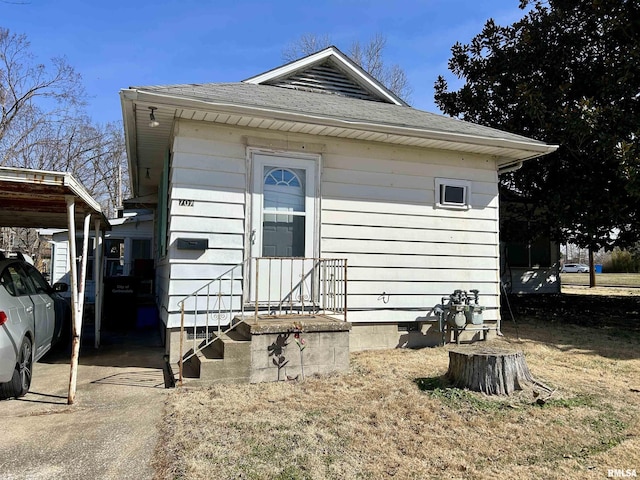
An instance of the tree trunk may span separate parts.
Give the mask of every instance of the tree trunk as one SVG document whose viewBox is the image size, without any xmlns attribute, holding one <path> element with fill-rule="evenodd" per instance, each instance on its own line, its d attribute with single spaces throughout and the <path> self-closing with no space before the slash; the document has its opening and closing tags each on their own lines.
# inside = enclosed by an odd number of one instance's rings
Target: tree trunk
<svg viewBox="0 0 640 480">
<path fill-rule="evenodd" d="M 517 390 L 522 390 L 524 386 L 531 384 L 534 380 L 527 366 L 523 352 L 498 349 L 473 347 L 461 349 L 449 350 L 449 368 L 446 376 L 458 387 L 462 387 L 492 395 L 508 395 Z"/>
<path fill-rule="evenodd" d="M 592 247 L 589 247 L 588 251 L 589 259 L 589 274 L 590 288 L 592 288 L 596 286 L 595 264 L 594 261 L 594 253 Z"/>
</svg>

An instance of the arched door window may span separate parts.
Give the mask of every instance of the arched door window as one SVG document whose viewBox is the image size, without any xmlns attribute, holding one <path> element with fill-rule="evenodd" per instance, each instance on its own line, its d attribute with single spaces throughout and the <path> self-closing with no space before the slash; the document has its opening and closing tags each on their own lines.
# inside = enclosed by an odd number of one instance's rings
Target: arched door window
<svg viewBox="0 0 640 480">
<path fill-rule="evenodd" d="M 297 169 L 265 166 L 263 181 L 263 204 L 262 255 L 266 257 L 303 257 L 305 249 L 305 224 L 306 220 L 304 170 Z"/>
</svg>

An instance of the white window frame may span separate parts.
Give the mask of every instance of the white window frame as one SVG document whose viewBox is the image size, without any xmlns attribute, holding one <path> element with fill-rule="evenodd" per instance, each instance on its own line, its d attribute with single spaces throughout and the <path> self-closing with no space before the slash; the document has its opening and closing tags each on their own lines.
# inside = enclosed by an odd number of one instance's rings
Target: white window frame
<svg viewBox="0 0 640 480">
<path fill-rule="evenodd" d="M 264 167 L 269 166 L 297 169 L 302 169 L 306 171 L 305 184 L 305 215 L 308 220 L 305 224 L 305 239 L 310 239 L 310 241 L 305 240 L 305 258 L 315 258 L 319 256 L 319 224 L 320 172 L 321 156 L 317 154 L 309 154 L 294 152 L 284 152 L 248 147 L 247 151 L 249 160 L 251 164 L 249 168 L 252 173 L 251 204 L 252 217 L 247 229 L 247 244 L 249 248 L 248 256 L 262 257 L 262 231 L 258 224 L 262 222 L 263 207 Z"/>
<path fill-rule="evenodd" d="M 437 207 L 442 208 L 465 210 L 469 209 L 470 207 L 471 182 L 469 181 L 455 179 L 437 178 L 435 180 L 435 199 Z M 448 186 L 455 187 L 459 187 L 463 188 L 463 202 L 461 203 L 448 202 L 444 201 L 444 191 Z"/>
</svg>

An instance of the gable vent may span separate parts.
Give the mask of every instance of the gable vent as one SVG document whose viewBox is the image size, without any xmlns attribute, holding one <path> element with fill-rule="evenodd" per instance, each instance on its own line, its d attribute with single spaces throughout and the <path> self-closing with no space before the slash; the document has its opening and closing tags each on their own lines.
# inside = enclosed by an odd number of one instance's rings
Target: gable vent
<svg viewBox="0 0 640 480">
<path fill-rule="evenodd" d="M 380 97 L 375 96 L 358 84 L 353 81 L 329 62 L 323 63 L 295 73 L 287 77 L 264 82 L 267 85 L 319 93 L 334 94 L 336 95 L 379 102 L 383 101 Z"/>
</svg>

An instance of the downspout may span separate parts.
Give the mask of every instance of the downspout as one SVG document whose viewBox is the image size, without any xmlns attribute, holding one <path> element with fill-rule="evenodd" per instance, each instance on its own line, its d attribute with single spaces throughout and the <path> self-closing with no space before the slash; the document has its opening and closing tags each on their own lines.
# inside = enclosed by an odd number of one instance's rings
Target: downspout
<svg viewBox="0 0 640 480">
<path fill-rule="evenodd" d="M 521 161 L 511 165 L 502 168 L 498 168 L 498 175 L 506 173 L 513 172 L 518 170 L 523 166 L 523 162 Z"/>
</svg>

